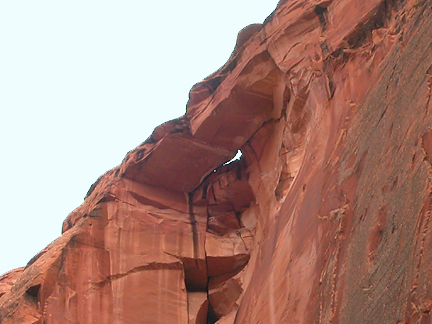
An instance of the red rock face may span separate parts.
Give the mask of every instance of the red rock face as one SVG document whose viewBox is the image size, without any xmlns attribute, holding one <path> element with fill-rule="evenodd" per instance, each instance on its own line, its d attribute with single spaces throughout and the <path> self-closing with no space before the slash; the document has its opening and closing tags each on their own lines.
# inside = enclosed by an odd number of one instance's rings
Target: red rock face
<svg viewBox="0 0 432 324">
<path fill-rule="evenodd" d="M 236 48 L 226 65 L 192 89 L 186 115 L 157 127 L 150 139 L 128 154 L 121 165 L 102 176 L 90 189 L 85 202 L 67 217 L 63 225 L 63 235 L 22 268 L 0 277 L 0 323 L 219 323 L 431 323 L 432 295 L 432 235 L 431 231 L 432 171 L 432 1 L 339 0 L 318 2 L 300 1 L 280 1 L 276 10 L 263 25 L 252 25 L 241 31 Z M 238 150 L 243 152 L 241 159 L 224 165 Z"/>
<path fill-rule="evenodd" d="M 0 278 L 0 297 L 9 292 L 14 285 L 17 279 L 19 278 L 22 273 L 24 269 L 22 268 L 18 268 L 8 272 L 2 276 Z"/>
</svg>

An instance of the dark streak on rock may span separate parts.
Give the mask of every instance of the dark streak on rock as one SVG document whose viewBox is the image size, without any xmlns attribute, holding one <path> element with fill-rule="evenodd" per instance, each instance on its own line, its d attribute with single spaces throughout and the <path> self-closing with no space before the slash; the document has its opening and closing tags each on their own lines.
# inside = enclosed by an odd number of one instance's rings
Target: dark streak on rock
<svg viewBox="0 0 432 324">
<path fill-rule="evenodd" d="M 191 192 L 189 193 L 188 194 L 188 200 L 187 200 L 190 219 L 191 224 L 192 228 L 193 244 L 194 254 L 194 258 L 198 258 L 198 240 L 197 223 L 193 209 L 193 193 Z"/>
<path fill-rule="evenodd" d="M 322 26 L 322 31 L 325 31 L 327 26 L 327 20 L 326 16 L 327 12 L 327 8 L 319 5 L 317 5 L 314 10 L 316 14 L 317 14 L 319 19 Z"/>
</svg>

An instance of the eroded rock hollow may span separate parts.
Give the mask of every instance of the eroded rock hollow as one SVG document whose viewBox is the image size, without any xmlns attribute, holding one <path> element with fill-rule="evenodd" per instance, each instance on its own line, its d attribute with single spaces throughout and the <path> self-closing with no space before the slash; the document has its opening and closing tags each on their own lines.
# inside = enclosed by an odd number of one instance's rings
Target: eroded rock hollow
<svg viewBox="0 0 432 324">
<path fill-rule="evenodd" d="M 0 320 L 1 324 L 32 323 L 186 323 L 193 324 L 290 323 L 432 323 L 432 231 L 430 227 L 432 204 L 432 103 L 432 0 L 333 0 L 327 1 L 291 0 L 281 2 L 264 23 L 249 26 L 240 32 L 234 53 L 221 69 L 193 87 L 185 116 L 157 127 L 151 137 L 127 155 L 121 164 L 104 175 L 90 188 L 84 203 L 67 217 L 63 225 L 63 235 L 30 261 L 26 267 L 14 270 L 0 277 Z M 241 159 L 230 161 L 240 149 Z"/>
</svg>

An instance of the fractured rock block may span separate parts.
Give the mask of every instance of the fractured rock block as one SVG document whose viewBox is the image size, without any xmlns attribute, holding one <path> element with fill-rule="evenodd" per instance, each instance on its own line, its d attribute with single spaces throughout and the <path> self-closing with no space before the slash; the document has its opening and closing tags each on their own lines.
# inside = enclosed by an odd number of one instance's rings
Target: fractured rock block
<svg viewBox="0 0 432 324">
<path fill-rule="evenodd" d="M 229 273 L 239 269 L 247 263 L 250 257 L 250 251 L 252 239 L 248 231 L 243 230 L 221 236 L 220 236 L 206 232 L 206 250 L 208 273 L 209 277 L 214 277 Z"/>
</svg>

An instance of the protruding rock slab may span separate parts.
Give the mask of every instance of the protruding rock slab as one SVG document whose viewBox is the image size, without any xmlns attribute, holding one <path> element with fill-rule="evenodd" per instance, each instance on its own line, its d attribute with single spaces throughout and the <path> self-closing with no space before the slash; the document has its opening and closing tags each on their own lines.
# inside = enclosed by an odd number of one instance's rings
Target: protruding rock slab
<svg viewBox="0 0 432 324">
<path fill-rule="evenodd" d="M 229 160 L 235 154 L 223 148 L 215 148 L 204 142 L 182 133 L 170 133 L 161 139 L 152 149 L 144 153 L 143 157 L 137 156 L 129 165 L 125 172 L 125 177 L 136 181 L 164 187 L 173 190 L 185 192 L 190 192 L 200 184 L 205 176 L 211 172 L 223 163 Z"/>
<path fill-rule="evenodd" d="M 250 250 L 252 246 L 252 237 L 248 231 L 237 231 L 221 236 L 209 233 L 206 233 L 206 251 L 208 274 L 210 277 L 214 277 L 236 271 L 245 265 L 249 259 L 250 255 Z"/>
</svg>

